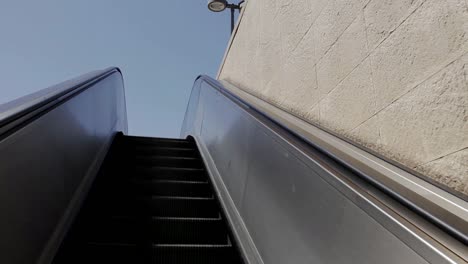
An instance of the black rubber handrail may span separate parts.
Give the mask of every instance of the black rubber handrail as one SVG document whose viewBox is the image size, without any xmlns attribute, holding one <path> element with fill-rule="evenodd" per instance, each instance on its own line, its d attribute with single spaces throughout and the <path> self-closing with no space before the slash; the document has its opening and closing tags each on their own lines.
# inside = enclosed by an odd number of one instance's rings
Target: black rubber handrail
<svg viewBox="0 0 468 264">
<path fill-rule="evenodd" d="M 78 77 L 58 84 L 12 101 L 2 105 L 0 105 L 0 138 L 3 138 L 6 134 L 10 134 L 17 126 L 23 126 L 52 109 L 89 88 L 96 83 L 115 73 L 119 73 L 122 76 L 120 69 L 116 67 L 111 67 L 106 69 L 92 72 L 82 75 Z"/>
</svg>

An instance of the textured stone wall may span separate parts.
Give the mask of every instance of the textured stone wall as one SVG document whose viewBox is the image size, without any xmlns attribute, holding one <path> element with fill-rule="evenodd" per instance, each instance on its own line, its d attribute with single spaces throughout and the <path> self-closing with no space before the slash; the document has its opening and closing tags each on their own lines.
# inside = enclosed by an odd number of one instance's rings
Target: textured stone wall
<svg viewBox="0 0 468 264">
<path fill-rule="evenodd" d="M 254 95 L 264 99 L 294 114 L 348 138 L 459 192 L 468 195 L 468 86 L 467 82 L 468 42 L 468 0 L 249 0 L 239 26 L 220 71 L 219 79 L 227 80 Z"/>
</svg>

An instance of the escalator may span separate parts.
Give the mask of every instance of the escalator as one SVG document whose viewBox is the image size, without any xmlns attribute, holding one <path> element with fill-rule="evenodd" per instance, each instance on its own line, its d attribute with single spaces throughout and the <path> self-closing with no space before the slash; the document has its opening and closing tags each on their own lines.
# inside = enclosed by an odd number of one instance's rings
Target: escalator
<svg viewBox="0 0 468 264">
<path fill-rule="evenodd" d="M 201 75 L 194 82 L 180 133 L 180 139 L 149 138 L 129 136 L 123 78 L 120 69 L 113 67 L 90 73 L 37 92 L 0 106 L 0 263 L 16 264 L 139 263 L 205 263 L 283 264 L 288 263 L 340 263 L 387 264 L 404 263 L 439 264 L 468 263 L 468 200 L 444 190 L 416 175 L 318 126 L 309 123 L 225 81 L 220 81 Z"/>
<path fill-rule="evenodd" d="M 75 222 L 60 249 L 53 263 L 57 264 L 74 263 L 232 263 L 243 263 L 238 251 L 232 240 L 231 235 L 194 141 L 189 140 L 131 137 L 118 134 L 99 174 Z"/>
</svg>

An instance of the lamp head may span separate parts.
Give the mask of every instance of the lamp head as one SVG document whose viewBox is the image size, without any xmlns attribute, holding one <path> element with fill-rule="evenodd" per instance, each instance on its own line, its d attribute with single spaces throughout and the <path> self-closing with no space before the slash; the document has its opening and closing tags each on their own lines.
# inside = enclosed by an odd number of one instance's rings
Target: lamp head
<svg viewBox="0 0 468 264">
<path fill-rule="evenodd" d="M 227 5 L 228 4 L 226 0 L 208 0 L 208 9 L 214 12 L 220 12 L 226 9 Z"/>
</svg>

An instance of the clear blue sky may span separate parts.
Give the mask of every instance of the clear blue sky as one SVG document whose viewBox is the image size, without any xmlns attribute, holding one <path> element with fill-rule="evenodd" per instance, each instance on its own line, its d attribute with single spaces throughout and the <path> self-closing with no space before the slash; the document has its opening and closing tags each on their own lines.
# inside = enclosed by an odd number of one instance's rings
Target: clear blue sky
<svg viewBox="0 0 468 264">
<path fill-rule="evenodd" d="M 229 39 L 229 12 L 213 13 L 206 8 L 207 0 L 32 0 L 28 1 L 16 0 L 12 1 L 2 0 L 0 6 L 0 104 L 93 70 L 116 66 L 122 69 L 125 81 L 130 134 L 170 137 L 179 137 L 180 128 L 191 87 L 196 76 L 202 73 L 215 76 Z"/>
</svg>

